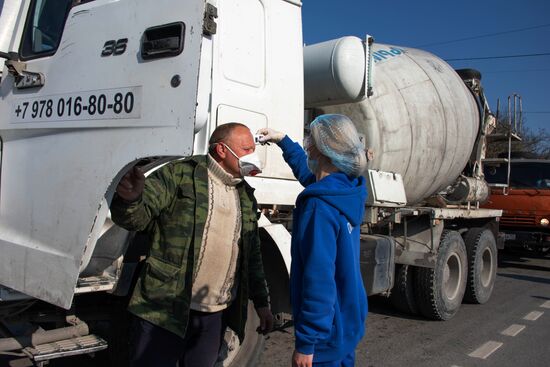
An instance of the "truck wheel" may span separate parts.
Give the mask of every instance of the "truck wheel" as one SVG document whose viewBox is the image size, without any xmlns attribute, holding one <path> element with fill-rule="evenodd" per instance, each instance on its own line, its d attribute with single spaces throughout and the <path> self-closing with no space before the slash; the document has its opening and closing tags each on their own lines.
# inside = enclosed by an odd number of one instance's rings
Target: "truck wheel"
<svg viewBox="0 0 550 367">
<path fill-rule="evenodd" d="M 444 230 L 440 242 L 435 269 L 417 267 L 416 277 L 417 299 L 419 309 L 421 314 L 427 318 L 435 320 L 447 320 L 453 317 L 461 305 L 466 286 L 467 276 L 467 255 L 463 239 L 457 231 Z"/>
<path fill-rule="evenodd" d="M 259 334 L 256 330 L 260 323 L 252 302 L 249 302 L 247 320 L 245 331 L 245 338 L 242 344 L 239 343 L 239 338 L 232 330 L 228 328 L 225 334 L 224 340 L 220 349 L 220 353 L 217 361 L 214 367 L 239 367 L 256 366 L 260 356 L 263 350 L 265 339 L 263 335 Z"/>
<path fill-rule="evenodd" d="M 492 294 L 497 268 L 497 256 L 496 241 L 491 231 L 487 229 L 479 228 L 472 228 L 466 234 L 464 238 L 467 252 L 469 270 L 465 295 L 464 300 L 471 303 L 483 304 L 487 302 Z"/>
<path fill-rule="evenodd" d="M 550 245 L 549 245 L 546 247 L 539 248 L 539 254 L 543 257 L 548 255 L 549 253 L 550 255 Z"/>
<path fill-rule="evenodd" d="M 550 245 L 545 245 L 547 246 L 538 247 L 530 246 L 526 246 L 528 250 L 532 252 L 537 256 L 544 257 L 550 253 Z"/>
<path fill-rule="evenodd" d="M 414 295 L 414 279 L 415 267 L 408 265 L 396 264 L 395 277 L 395 283 L 390 295 L 390 300 L 393 306 L 399 311 L 407 314 L 414 315 L 418 315 L 418 309 Z"/>
<path fill-rule="evenodd" d="M 481 80 L 481 74 L 478 70 L 472 69 L 456 69 L 457 74 L 464 80 L 474 79 Z"/>
</svg>

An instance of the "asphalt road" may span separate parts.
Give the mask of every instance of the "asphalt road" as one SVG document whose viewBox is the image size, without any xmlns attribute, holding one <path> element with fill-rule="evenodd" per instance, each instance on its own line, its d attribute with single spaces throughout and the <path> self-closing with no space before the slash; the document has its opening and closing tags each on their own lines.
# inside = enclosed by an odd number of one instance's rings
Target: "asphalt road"
<svg viewBox="0 0 550 367">
<path fill-rule="evenodd" d="M 356 350 L 356 367 L 427 366 L 447 367 L 491 366 L 508 367 L 508 366 L 550 367 L 550 256 L 543 258 L 520 252 L 500 252 L 499 267 L 492 297 L 485 305 L 464 304 L 454 318 L 446 322 L 430 321 L 405 315 L 395 311 L 387 300 L 381 297 L 370 297 L 366 336 Z M 293 329 L 285 333 L 276 331 L 269 336 L 258 367 L 268 367 L 289 366 L 293 347 Z"/>
<path fill-rule="evenodd" d="M 501 253 L 499 255 L 499 266 L 494 291 L 490 301 L 484 305 L 464 304 L 454 318 L 446 322 L 430 321 L 396 312 L 386 298 L 370 296 L 366 335 L 356 350 L 356 367 L 420 366 L 425 367 L 468 367 L 472 366 L 495 367 L 527 366 L 532 367 L 550 367 L 550 256 L 542 258 L 523 253 Z M 257 367 L 290 367 L 290 360 L 294 346 L 293 329 L 282 332 L 273 332 L 267 337 L 265 348 Z M 51 366 L 64 367 L 95 367 L 99 365 L 97 360 L 79 356 L 61 360 L 52 361 Z M 7 364 L 5 359 L 0 358 L 0 367 Z"/>
</svg>

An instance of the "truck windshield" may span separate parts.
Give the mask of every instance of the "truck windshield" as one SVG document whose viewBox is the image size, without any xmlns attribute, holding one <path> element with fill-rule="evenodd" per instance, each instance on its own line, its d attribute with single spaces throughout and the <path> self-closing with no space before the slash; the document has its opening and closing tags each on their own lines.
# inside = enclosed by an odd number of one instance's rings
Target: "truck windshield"
<svg viewBox="0 0 550 367">
<path fill-rule="evenodd" d="M 550 161 L 541 161 L 537 162 L 511 162 L 510 183 L 510 188 L 531 189 L 550 189 Z M 502 164 L 498 166 L 485 166 L 484 168 L 485 178 L 488 183 L 506 183 L 507 179 L 507 164 Z"/>
</svg>

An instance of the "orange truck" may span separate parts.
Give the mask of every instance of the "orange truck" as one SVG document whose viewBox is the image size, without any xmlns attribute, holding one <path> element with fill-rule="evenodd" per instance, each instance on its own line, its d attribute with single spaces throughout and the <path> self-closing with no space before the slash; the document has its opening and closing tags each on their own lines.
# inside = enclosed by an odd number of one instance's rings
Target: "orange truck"
<svg viewBox="0 0 550 367">
<path fill-rule="evenodd" d="M 507 162 L 485 166 L 485 178 L 492 188 L 489 201 L 483 206 L 487 208 L 503 209 L 503 214 L 500 220 L 500 231 L 504 233 L 505 247 L 517 247 L 529 249 L 547 255 L 550 251 L 550 160 L 530 159 L 511 159 L 509 167 Z"/>
</svg>

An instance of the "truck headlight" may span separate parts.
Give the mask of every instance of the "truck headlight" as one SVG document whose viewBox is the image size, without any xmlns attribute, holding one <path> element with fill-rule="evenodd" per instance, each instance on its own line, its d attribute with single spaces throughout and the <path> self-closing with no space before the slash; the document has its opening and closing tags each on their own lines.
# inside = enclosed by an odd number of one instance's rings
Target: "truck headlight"
<svg viewBox="0 0 550 367">
<path fill-rule="evenodd" d="M 540 221 L 540 225 L 543 226 L 547 227 L 549 225 L 550 221 L 546 218 L 542 218 Z"/>
</svg>

